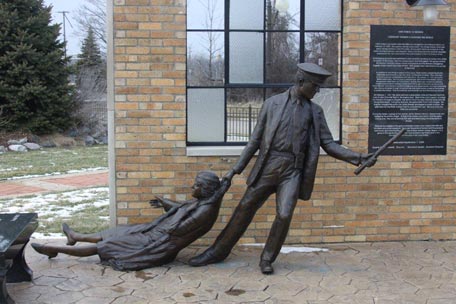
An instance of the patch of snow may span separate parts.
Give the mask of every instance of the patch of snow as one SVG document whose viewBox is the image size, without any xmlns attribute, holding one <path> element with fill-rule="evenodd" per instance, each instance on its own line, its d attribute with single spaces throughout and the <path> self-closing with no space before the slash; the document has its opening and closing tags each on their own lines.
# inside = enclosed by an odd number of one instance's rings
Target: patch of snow
<svg viewBox="0 0 456 304">
<path fill-rule="evenodd" d="M 33 239 L 58 239 L 65 238 L 64 234 L 62 233 L 42 233 L 34 232 L 31 237 Z"/>
<path fill-rule="evenodd" d="M 19 168 L 15 167 L 11 167 L 13 168 L 8 168 L 0 169 L 0 172 L 7 172 L 19 170 Z"/>
<path fill-rule="evenodd" d="M 107 206 L 109 205 L 109 199 L 105 200 L 103 200 L 94 202 L 93 205 L 93 206 L 97 208 Z"/>
<path fill-rule="evenodd" d="M 52 176 L 56 175 L 60 175 L 63 173 L 57 172 L 52 172 L 54 173 L 49 173 L 38 175 L 28 175 L 13 177 L 8 178 L 5 180 L 16 180 L 25 179 L 41 177 Z"/>
<path fill-rule="evenodd" d="M 105 167 L 96 167 L 94 168 L 90 168 L 75 170 L 70 170 L 65 173 L 69 173 L 67 174 L 75 173 L 92 172 L 95 171 L 106 170 L 109 168 Z"/>
<path fill-rule="evenodd" d="M 307 253 L 314 252 L 326 252 L 330 250 L 324 248 L 306 247 L 305 247 L 283 246 L 280 251 L 280 252 L 285 254 L 293 252 Z M 247 244 L 243 244 L 240 246 L 243 246 L 264 247 L 264 244 L 256 243 L 251 243 Z"/>
<path fill-rule="evenodd" d="M 71 217 L 76 212 L 93 206 L 100 207 L 109 206 L 109 201 L 108 197 L 109 187 L 98 187 L 64 192 L 60 193 L 42 194 L 27 198 L 15 198 L 2 201 L 0 199 L 0 211 L 3 212 L 13 213 L 20 212 L 34 212 L 38 213 L 39 217 Z M 57 204 L 60 201 L 64 201 L 68 203 L 61 206 Z M 88 200 L 95 200 L 94 202 L 86 203 L 80 203 Z M 47 219 L 48 221 L 53 219 Z"/>
<path fill-rule="evenodd" d="M 281 252 L 283 253 L 300 252 L 308 253 L 311 252 L 325 252 L 329 251 L 328 249 L 324 248 L 306 247 L 299 247 L 285 246 L 281 248 Z"/>
</svg>

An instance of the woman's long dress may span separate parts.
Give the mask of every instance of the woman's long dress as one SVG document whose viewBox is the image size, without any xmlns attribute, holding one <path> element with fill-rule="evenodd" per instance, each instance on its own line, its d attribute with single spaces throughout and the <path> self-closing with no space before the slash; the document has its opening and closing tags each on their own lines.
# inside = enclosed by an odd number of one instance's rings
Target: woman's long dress
<svg viewBox="0 0 456 304">
<path fill-rule="evenodd" d="M 137 270 L 162 265 L 173 261 L 179 252 L 181 250 L 206 233 L 211 229 L 217 218 L 223 196 L 229 186 L 222 184 L 222 187 L 211 197 L 202 201 L 195 200 L 170 209 L 170 210 L 150 223 L 115 227 L 101 232 L 102 240 L 97 243 L 98 253 L 102 263 L 110 265 L 117 270 Z"/>
</svg>

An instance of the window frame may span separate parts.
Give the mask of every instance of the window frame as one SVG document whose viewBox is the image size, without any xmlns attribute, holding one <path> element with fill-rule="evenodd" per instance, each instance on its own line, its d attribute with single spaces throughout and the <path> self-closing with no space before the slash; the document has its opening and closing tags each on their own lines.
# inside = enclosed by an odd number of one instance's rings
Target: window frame
<svg viewBox="0 0 456 304">
<path fill-rule="evenodd" d="M 277 33 L 299 33 L 299 62 L 304 62 L 306 53 L 305 49 L 306 33 L 335 33 L 339 35 L 338 64 L 338 77 L 336 85 L 322 86 L 323 89 L 339 89 L 339 139 L 335 141 L 341 144 L 342 134 L 342 116 L 343 76 L 343 23 L 344 1 L 340 0 L 340 23 L 339 30 L 305 30 L 305 4 L 306 0 L 300 0 L 300 24 L 299 29 L 285 30 L 270 30 L 266 29 L 267 11 L 267 0 L 261 0 L 264 2 L 263 29 L 230 29 L 230 0 L 222 0 L 224 3 L 224 28 L 215 30 L 200 28 L 195 28 L 189 29 L 187 23 L 186 30 L 186 37 L 188 37 L 188 33 L 207 32 L 218 32 L 224 34 L 224 43 L 223 47 L 224 51 L 224 80 L 223 85 L 188 85 L 188 54 L 186 50 L 186 146 L 189 147 L 226 147 L 233 147 L 245 146 L 248 141 L 227 141 L 228 134 L 227 125 L 227 121 L 228 89 L 262 89 L 263 93 L 263 103 L 267 98 L 267 89 L 281 89 L 286 90 L 294 84 L 292 83 L 265 83 L 267 70 L 266 66 L 267 56 L 267 41 L 266 36 L 268 32 Z M 224 101 L 224 141 L 201 142 L 188 140 L 189 121 L 188 112 L 188 93 L 189 89 L 223 89 Z M 230 33 L 236 32 L 245 33 L 263 33 L 263 83 L 230 83 Z"/>
</svg>

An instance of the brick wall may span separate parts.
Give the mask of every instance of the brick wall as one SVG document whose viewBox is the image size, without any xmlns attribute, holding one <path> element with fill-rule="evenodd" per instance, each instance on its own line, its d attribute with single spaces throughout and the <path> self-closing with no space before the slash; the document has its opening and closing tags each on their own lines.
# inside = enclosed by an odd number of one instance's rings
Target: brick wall
<svg viewBox="0 0 456 304">
<path fill-rule="evenodd" d="M 114 104 L 115 172 L 115 192 L 118 224 L 129 224 L 149 221 L 161 214 L 161 210 L 150 208 L 147 202 L 156 194 L 179 200 L 189 198 L 190 187 L 198 170 L 211 169 L 221 176 L 236 162 L 237 157 L 186 157 L 186 90 L 185 86 L 186 52 L 186 0 L 113 0 Z M 397 240 L 456 239 L 456 140 L 456 70 L 455 65 L 456 35 L 452 27 L 451 42 L 448 135 L 448 154 L 444 156 L 394 156 L 381 158 L 375 167 L 364 171 L 361 176 L 354 176 L 352 166 L 325 156 L 320 157 L 315 189 L 311 200 L 298 202 L 287 243 Z M 423 25 L 421 8 L 409 8 L 403 0 L 344 1 L 343 116 L 343 144 L 357 151 L 367 152 L 369 104 L 369 33 L 371 24 L 400 25 Z M 212 230 L 199 243 L 209 244 L 224 226 L 245 189 L 245 180 L 250 167 L 242 174 L 236 176 L 222 206 L 219 218 Z M 273 198 L 261 207 L 241 242 L 264 242 L 275 214 L 275 206 Z M 456 5 L 452 3 L 440 11 L 440 20 L 434 25 L 456 26 Z"/>
</svg>

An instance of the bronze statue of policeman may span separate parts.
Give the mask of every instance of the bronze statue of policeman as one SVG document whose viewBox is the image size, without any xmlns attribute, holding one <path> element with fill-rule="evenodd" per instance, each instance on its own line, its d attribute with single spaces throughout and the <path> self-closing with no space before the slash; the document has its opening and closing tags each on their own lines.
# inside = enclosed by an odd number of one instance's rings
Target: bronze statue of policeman
<svg viewBox="0 0 456 304">
<path fill-rule="evenodd" d="M 309 63 L 299 63 L 295 84 L 285 92 L 271 97 L 264 102 L 251 138 L 241 154 L 238 161 L 224 177 L 231 181 L 234 175 L 241 173 L 258 150 L 259 154 L 247 180 L 247 190 L 231 217 L 229 222 L 217 238 L 213 245 L 199 255 L 189 260 L 191 266 L 201 266 L 223 261 L 229 254 L 252 220 L 256 212 L 272 194 L 276 193 L 276 216 L 261 256 L 260 267 L 263 274 L 273 274 L 272 264 L 278 255 L 287 235 L 295 206 L 298 199 L 306 200 L 310 199 L 314 183 L 321 146 L 328 155 L 357 166 L 363 163 L 369 166 L 375 165 L 375 159 L 369 159 L 370 154 L 362 154 L 348 149 L 335 142 L 327 125 L 322 108 L 311 100 L 332 73 L 315 64 Z"/>
</svg>

